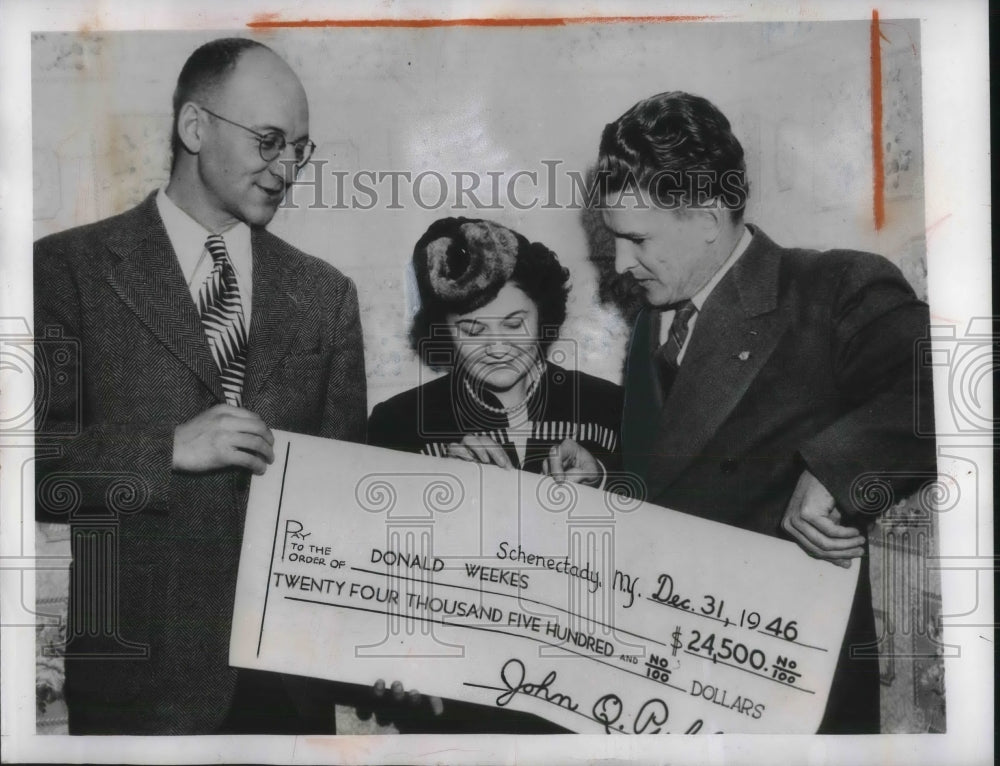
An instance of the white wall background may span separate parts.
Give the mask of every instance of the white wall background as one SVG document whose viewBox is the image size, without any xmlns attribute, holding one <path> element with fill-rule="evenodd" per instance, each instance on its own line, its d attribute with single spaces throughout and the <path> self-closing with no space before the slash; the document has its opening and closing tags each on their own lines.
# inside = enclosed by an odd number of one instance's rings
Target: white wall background
<svg viewBox="0 0 1000 766">
<path fill-rule="evenodd" d="M 917 23 L 884 22 L 882 53 L 887 214 L 885 227 L 876 233 L 873 218 L 869 22 L 824 22 L 793 24 L 706 24 L 590 25 L 538 28 L 334 29 L 281 31 L 261 36 L 299 71 L 310 99 L 312 135 L 324 160 L 325 201 L 337 200 L 329 171 L 378 171 L 503 173 L 503 186 L 518 169 L 539 172 L 536 192 L 543 202 L 550 194 L 541 160 L 561 161 L 560 170 L 585 171 L 594 161 L 602 127 L 640 99 L 663 90 L 683 89 L 708 97 L 729 116 L 746 151 L 752 186 L 747 217 L 782 245 L 853 247 L 881 252 L 899 263 L 921 294 L 925 294 L 919 40 Z M 32 71 L 35 237 L 123 211 L 166 180 L 172 89 L 185 58 L 198 45 L 223 33 L 140 32 L 85 35 L 48 33 L 34 37 Z M 439 216 L 477 212 L 415 206 L 404 184 L 398 210 L 384 196 L 372 210 L 303 208 L 316 198 L 307 189 L 299 207 L 280 210 L 270 229 L 302 249 L 335 264 L 359 284 L 371 405 L 427 378 L 407 344 L 406 267 L 416 238 Z M 501 209 L 481 212 L 551 246 L 571 272 L 574 284 L 564 336 L 575 341 L 576 367 L 618 381 L 628 328 L 614 310 L 600 305 L 579 209 L 515 209 L 500 199 Z M 426 202 L 438 195 L 432 180 L 421 188 Z M 569 199 L 569 181 L 562 175 L 557 199 Z M 527 197 L 532 185 L 520 185 L 519 196 Z"/>
</svg>

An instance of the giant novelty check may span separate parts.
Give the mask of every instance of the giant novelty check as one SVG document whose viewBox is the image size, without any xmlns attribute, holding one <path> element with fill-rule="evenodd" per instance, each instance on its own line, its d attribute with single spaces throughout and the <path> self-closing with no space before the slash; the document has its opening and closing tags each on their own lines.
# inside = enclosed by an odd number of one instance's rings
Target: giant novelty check
<svg viewBox="0 0 1000 766">
<path fill-rule="evenodd" d="M 275 463 L 252 483 L 239 574 L 230 655 L 232 665 L 371 685 L 377 679 L 397 680 L 424 693 L 531 712 L 574 731 L 618 733 L 815 732 L 822 716 L 857 579 L 858 562 L 848 570 L 811 559 L 795 545 L 605 492 L 523 472 L 276 432 Z"/>
</svg>

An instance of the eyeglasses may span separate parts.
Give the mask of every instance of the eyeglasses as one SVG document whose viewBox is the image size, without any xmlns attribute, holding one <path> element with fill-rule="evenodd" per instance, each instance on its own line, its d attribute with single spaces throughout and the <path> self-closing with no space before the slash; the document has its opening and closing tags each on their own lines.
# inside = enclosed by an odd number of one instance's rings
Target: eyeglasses
<svg viewBox="0 0 1000 766">
<path fill-rule="evenodd" d="M 283 134 L 277 131 L 264 134 L 258 132 L 253 129 L 224 117 L 200 105 L 199 108 L 217 119 L 240 128 L 254 135 L 258 140 L 258 147 L 260 156 L 264 161 L 269 163 L 281 155 L 289 144 Z M 296 170 L 300 170 L 310 159 L 316 147 L 314 142 L 308 139 L 291 144 L 294 151 Z"/>
</svg>

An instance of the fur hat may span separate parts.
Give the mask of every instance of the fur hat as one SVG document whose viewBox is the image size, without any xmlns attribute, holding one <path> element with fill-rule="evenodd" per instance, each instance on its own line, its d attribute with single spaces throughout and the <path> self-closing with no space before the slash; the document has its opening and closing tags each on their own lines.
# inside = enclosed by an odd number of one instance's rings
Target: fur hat
<svg viewBox="0 0 1000 766">
<path fill-rule="evenodd" d="M 438 302 L 456 307 L 459 311 L 472 310 L 488 303 L 513 274 L 523 237 L 501 225 L 483 219 L 445 218 L 434 222 L 420 239 L 414 249 L 413 260 L 414 272 L 423 302 Z"/>
</svg>

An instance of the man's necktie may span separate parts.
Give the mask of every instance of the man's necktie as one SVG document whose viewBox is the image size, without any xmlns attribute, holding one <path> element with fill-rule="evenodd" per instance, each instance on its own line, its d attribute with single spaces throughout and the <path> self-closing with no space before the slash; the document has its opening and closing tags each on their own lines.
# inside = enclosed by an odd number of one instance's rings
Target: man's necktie
<svg viewBox="0 0 1000 766">
<path fill-rule="evenodd" d="M 223 237 L 218 234 L 211 234 L 206 241 L 206 248 L 213 259 L 213 269 L 199 292 L 198 308 L 214 359 L 220 370 L 226 402 L 234 406 L 241 406 L 243 384 L 248 344 L 248 336 L 235 271 L 229 258 Z"/>
<path fill-rule="evenodd" d="M 679 305 L 675 310 L 673 320 L 669 330 L 667 340 L 654 352 L 654 365 L 659 375 L 664 397 L 668 394 L 678 370 L 679 365 L 678 358 L 688 336 L 690 319 L 697 313 L 697 308 L 693 302 L 689 300 Z"/>
</svg>

